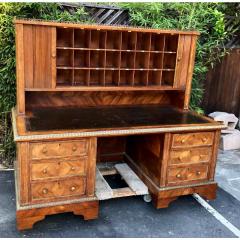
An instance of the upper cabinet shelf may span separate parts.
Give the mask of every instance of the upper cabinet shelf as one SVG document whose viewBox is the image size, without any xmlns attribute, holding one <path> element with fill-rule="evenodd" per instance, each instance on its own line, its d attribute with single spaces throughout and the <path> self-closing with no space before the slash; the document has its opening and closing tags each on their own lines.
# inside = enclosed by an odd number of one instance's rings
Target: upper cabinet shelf
<svg viewBox="0 0 240 240">
<path fill-rule="evenodd" d="M 57 53 L 57 58 L 56 62 L 57 74 L 56 83 L 57 87 L 62 86 L 133 86 L 169 86 L 174 87 L 174 83 L 177 58 L 177 53 L 179 45 L 179 34 L 174 35 L 142 32 L 136 32 L 109 30 L 89 30 L 69 28 L 56 28 L 57 39 L 56 43 Z"/>
<path fill-rule="evenodd" d="M 21 69 L 23 69 L 24 89 L 51 89 L 54 91 L 59 88 L 70 89 L 76 88 L 76 89 L 96 87 L 100 90 L 109 87 L 132 89 L 137 89 L 141 88 L 145 90 L 156 88 L 159 89 L 184 89 L 190 86 L 188 83 L 191 79 L 197 35 L 196 32 L 187 32 L 171 30 L 144 29 L 95 25 L 97 26 L 78 24 L 39 22 L 19 21 L 15 24 L 22 25 L 22 38 L 19 47 L 24 53 L 19 55 L 23 58 Z"/>
<path fill-rule="evenodd" d="M 122 52 L 142 52 L 163 53 L 163 52 L 166 53 L 171 53 L 169 54 L 173 53 L 173 54 L 177 52 L 169 51 L 165 51 L 149 50 L 140 50 L 136 49 L 134 50 L 114 49 L 101 49 L 85 48 L 69 47 L 57 47 L 57 49 L 68 50 L 82 50 L 99 51 L 105 51 Z"/>
<path fill-rule="evenodd" d="M 121 31 L 111 30 L 113 31 L 89 30 L 74 29 L 64 28 L 57 28 L 57 42 L 56 47 L 59 49 L 91 50 L 102 51 L 100 50 L 109 51 L 126 51 L 135 52 L 139 51 L 144 52 L 163 52 L 176 53 L 178 45 L 178 40 L 179 34 L 167 34 L 149 33 Z"/>
</svg>

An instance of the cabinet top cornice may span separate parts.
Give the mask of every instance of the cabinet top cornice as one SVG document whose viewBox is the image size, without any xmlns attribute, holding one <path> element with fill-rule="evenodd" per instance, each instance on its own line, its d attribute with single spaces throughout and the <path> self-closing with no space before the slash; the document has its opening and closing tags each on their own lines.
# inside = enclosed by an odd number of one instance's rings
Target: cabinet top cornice
<svg viewBox="0 0 240 240">
<path fill-rule="evenodd" d="M 145 32 L 149 32 L 167 34 L 185 34 L 196 35 L 200 35 L 201 34 L 197 31 L 187 31 L 172 29 L 174 30 L 168 29 L 161 29 L 147 28 L 139 27 L 115 25 L 92 24 L 91 24 L 71 22 L 58 22 L 53 20 L 51 21 L 46 21 L 38 19 L 15 19 L 14 22 L 16 24 L 24 24 L 35 25 L 50 26 L 72 28 L 88 29 L 107 30 L 113 30 L 128 31 Z"/>
</svg>

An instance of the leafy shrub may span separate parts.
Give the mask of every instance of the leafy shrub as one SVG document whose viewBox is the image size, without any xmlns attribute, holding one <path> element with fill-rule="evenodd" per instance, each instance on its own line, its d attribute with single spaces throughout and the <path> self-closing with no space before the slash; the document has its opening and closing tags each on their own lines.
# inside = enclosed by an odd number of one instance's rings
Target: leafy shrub
<svg viewBox="0 0 240 240">
<path fill-rule="evenodd" d="M 122 3 L 119 5 L 129 10 L 130 18 L 132 25 L 156 28 L 171 29 L 179 29 L 198 30 L 201 34 L 197 44 L 196 57 L 192 85 L 191 100 L 190 104 L 191 108 L 199 112 L 202 112 L 200 106 L 203 95 L 203 82 L 205 79 L 208 69 L 225 54 L 224 48 L 221 48 L 225 40 L 229 37 L 231 33 L 226 31 L 225 28 L 224 14 L 223 9 L 226 9 L 223 4 L 209 3 Z"/>
</svg>

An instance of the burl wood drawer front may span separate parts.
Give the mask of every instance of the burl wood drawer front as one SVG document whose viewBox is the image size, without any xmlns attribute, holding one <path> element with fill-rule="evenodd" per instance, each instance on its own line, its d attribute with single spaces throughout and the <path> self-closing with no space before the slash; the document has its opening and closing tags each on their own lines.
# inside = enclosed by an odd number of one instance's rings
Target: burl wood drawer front
<svg viewBox="0 0 240 240">
<path fill-rule="evenodd" d="M 45 199 L 49 199 L 60 198 L 64 197 L 77 196 L 75 195 L 81 196 L 85 194 L 85 178 L 81 177 L 76 177 L 72 178 L 69 178 L 65 180 L 54 181 L 44 182 L 40 182 L 32 183 L 31 186 L 32 200 L 35 201 Z"/>
<path fill-rule="evenodd" d="M 86 159 L 82 159 L 78 160 L 60 161 L 52 160 L 54 161 L 35 163 L 37 162 L 32 162 L 31 169 L 31 179 L 34 180 L 39 180 L 58 177 L 66 177 L 76 175 L 80 175 L 82 176 L 86 174 Z"/>
<path fill-rule="evenodd" d="M 214 136 L 214 133 L 212 132 L 202 132 L 198 133 L 194 133 L 178 134 L 173 134 L 172 147 L 179 147 L 196 146 L 203 146 L 212 145 Z"/>
<path fill-rule="evenodd" d="M 211 147 L 205 147 L 203 148 L 196 148 L 180 150 L 171 150 L 170 153 L 170 164 L 173 165 L 189 164 L 196 163 L 205 162 L 209 162 L 211 158 L 211 154 L 212 150 Z"/>
<path fill-rule="evenodd" d="M 84 139 L 83 140 L 75 141 L 62 142 L 46 143 L 45 142 L 39 143 L 33 143 L 30 145 L 31 157 L 33 159 L 40 159 L 56 157 L 77 156 L 82 156 L 87 155 L 88 151 L 88 141 Z"/>
<path fill-rule="evenodd" d="M 208 166 L 206 165 L 200 165 L 196 166 L 182 167 L 173 168 L 169 168 L 168 171 L 168 176 L 167 181 L 169 186 L 170 185 L 177 184 L 177 183 L 186 184 L 186 182 L 189 182 L 199 180 L 203 180 L 207 179 L 208 170 Z"/>
</svg>

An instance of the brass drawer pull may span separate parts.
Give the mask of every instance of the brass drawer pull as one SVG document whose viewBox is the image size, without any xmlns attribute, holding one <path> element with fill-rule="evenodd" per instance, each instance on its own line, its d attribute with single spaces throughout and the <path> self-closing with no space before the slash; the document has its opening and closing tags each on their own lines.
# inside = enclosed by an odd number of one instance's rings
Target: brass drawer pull
<svg viewBox="0 0 240 240">
<path fill-rule="evenodd" d="M 73 171 L 76 169 L 73 165 L 71 168 L 72 172 Z"/>
<path fill-rule="evenodd" d="M 179 178 L 181 177 L 181 174 L 177 174 L 176 177 Z"/>
<path fill-rule="evenodd" d="M 202 172 L 198 171 L 195 173 L 199 176 L 201 173 Z"/>
<path fill-rule="evenodd" d="M 77 187 L 73 186 L 69 189 L 73 192 L 77 189 L 75 188 Z"/>
<path fill-rule="evenodd" d="M 182 160 L 183 158 L 184 157 L 180 156 L 179 155 L 178 160 Z"/>
<path fill-rule="evenodd" d="M 45 174 L 47 174 L 47 172 L 48 172 L 46 168 L 45 169 L 44 168 L 42 172 Z"/>
<path fill-rule="evenodd" d="M 47 148 L 45 146 L 42 150 L 42 153 L 45 153 L 43 154 L 47 153 Z"/>
<path fill-rule="evenodd" d="M 203 139 L 202 137 L 202 142 L 206 142 L 207 140 L 207 138 L 205 136 Z"/>
<path fill-rule="evenodd" d="M 43 194 L 47 194 L 48 193 L 48 189 L 46 188 L 45 187 L 42 191 Z"/>
<path fill-rule="evenodd" d="M 182 138 L 181 143 L 185 143 L 185 139 L 183 139 Z"/>
<path fill-rule="evenodd" d="M 74 153 L 77 149 L 77 147 L 75 146 L 74 147 L 73 145 L 72 150 Z"/>
</svg>

